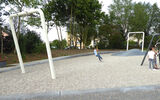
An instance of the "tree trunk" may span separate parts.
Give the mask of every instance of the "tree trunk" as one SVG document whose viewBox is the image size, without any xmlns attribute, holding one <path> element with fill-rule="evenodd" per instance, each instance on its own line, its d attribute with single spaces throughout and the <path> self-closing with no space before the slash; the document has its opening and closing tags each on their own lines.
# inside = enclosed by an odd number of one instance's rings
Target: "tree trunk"
<svg viewBox="0 0 160 100">
<path fill-rule="evenodd" d="M 18 20 L 18 25 L 17 29 L 18 29 L 16 33 L 17 33 L 17 39 L 19 39 L 20 32 L 20 28 L 21 18 L 19 15 Z"/>
<path fill-rule="evenodd" d="M 3 41 L 2 30 L 0 26 L 0 33 L 1 45 L 1 55 L 3 55 Z"/>
<path fill-rule="evenodd" d="M 60 32 L 61 40 L 62 42 L 63 38 L 61 28 L 60 26 L 59 28 Z"/>
<path fill-rule="evenodd" d="M 3 55 L 3 43 L 4 45 L 3 40 L 3 36 L 1 34 L 1 55 Z"/>
<path fill-rule="evenodd" d="M 75 48 L 77 48 L 77 36 L 74 38 L 76 38 L 75 41 Z"/>
<path fill-rule="evenodd" d="M 70 20 L 71 18 L 70 25 L 70 47 L 72 44 L 72 34 L 73 36 L 72 29 L 72 5 L 71 8 L 71 15 Z"/>
<path fill-rule="evenodd" d="M 73 14 L 73 32 L 75 39 L 74 43 L 75 41 L 75 45 L 73 46 L 77 47 L 77 38 L 75 30 L 75 18 Z"/>
<path fill-rule="evenodd" d="M 82 49 L 82 36 L 80 36 L 80 49 Z"/>
<path fill-rule="evenodd" d="M 56 28 L 59 41 L 60 41 L 60 38 L 58 28 L 56 24 Z"/>
<path fill-rule="evenodd" d="M 17 40 L 19 40 L 20 30 L 21 18 L 22 17 L 18 16 L 18 23 L 16 35 L 17 36 Z M 14 50 L 14 55 L 16 52 L 16 47 Z M 20 9 L 20 11 L 21 11 L 21 10 Z"/>
</svg>

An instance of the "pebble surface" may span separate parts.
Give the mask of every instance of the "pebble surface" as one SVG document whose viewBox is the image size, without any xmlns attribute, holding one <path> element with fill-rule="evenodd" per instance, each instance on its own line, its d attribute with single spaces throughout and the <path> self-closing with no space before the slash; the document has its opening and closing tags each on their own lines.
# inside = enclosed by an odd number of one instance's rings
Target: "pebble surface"
<svg viewBox="0 0 160 100">
<path fill-rule="evenodd" d="M 21 70 L 19 69 L 9 71 L 0 73 L 0 96 L 4 96 L 18 94 L 22 94 L 41 93 L 51 91 L 77 90 L 97 89 L 98 88 L 113 88 L 122 87 L 139 86 L 156 85 L 160 84 L 160 70 L 150 70 L 148 67 L 148 62 L 146 59 L 143 66 L 140 66 L 143 56 L 111 56 L 111 54 L 104 54 L 100 56 L 104 57 L 102 62 L 101 63 L 98 59 L 98 58 L 93 55 L 67 59 L 58 61 L 54 61 L 54 63 L 56 74 L 56 79 L 51 79 L 51 77 L 48 63 L 40 64 L 25 68 L 26 72 L 25 74 L 21 74 Z"/>
</svg>

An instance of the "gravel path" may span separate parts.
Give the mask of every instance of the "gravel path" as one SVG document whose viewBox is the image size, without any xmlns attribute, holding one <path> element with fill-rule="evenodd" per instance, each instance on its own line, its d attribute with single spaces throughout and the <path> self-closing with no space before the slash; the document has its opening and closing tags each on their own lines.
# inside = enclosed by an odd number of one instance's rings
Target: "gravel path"
<svg viewBox="0 0 160 100">
<path fill-rule="evenodd" d="M 126 57 L 118 56 L 111 56 L 111 54 L 104 54 L 102 55 L 103 59 L 103 62 L 99 62 L 97 58 L 94 55 L 83 57 L 74 58 L 63 60 L 53 62 L 56 70 L 56 77 L 58 77 L 54 80 L 51 79 L 48 63 L 43 64 L 35 65 L 31 67 L 26 67 L 26 74 L 21 74 L 21 70 L 19 69 L 14 70 L 6 72 L 1 72 L 0 75 L 0 96 L 10 95 L 15 94 L 22 94 L 39 93 L 51 91 L 75 90 L 83 90 L 101 88 L 111 88 L 120 87 L 137 86 L 156 85 L 160 84 L 160 78 L 158 78 L 160 75 L 160 70 L 149 70 L 148 68 L 148 64 L 147 60 L 145 61 L 143 66 L 140 66 L 143 56 L 130 56 Z"/>
</svg>

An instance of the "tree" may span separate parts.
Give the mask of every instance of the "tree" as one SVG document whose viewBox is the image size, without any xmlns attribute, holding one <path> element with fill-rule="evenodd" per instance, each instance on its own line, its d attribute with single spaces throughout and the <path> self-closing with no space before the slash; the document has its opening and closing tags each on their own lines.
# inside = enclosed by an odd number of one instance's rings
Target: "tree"
<svg viewBox="0 0 160 100">
<path fill-rule="evenodd" d="M 145 31 L 147 27 L 147 22 L 148 24 L 149 17 L 146 10 L 146 5 L 141 3 L 137 3 L 139 4 L 135 4 L 134 7 L 132 15 L 130 18 L 130 21 L 131 31 Z"/>
<path fill-rule="evenodd" d="M 59 40 L 62 40 L 61 26 L 64 26 L 69 18 L 68 19 L 67 5 L 68 4 L 66 4 L 68 0 L 50 0 L 48 4 L 44 5 L 44 8 L 43 9 L 46 16 L 45 15 L 47 22 L 51 24 L 51 26 L 55 25 L 57 32 L 57 33 Z"/>
<path fill-rule="evenodd" d="M 80 43 L 81 46 L 82 42 L 85 46 L 87 40 L 87 36 L 91 36 L 87 34 L 92 24 L 92 27 L 96 28 L 96 23 L 97 25 L 99 21 L 101 16 L 101 5 L 98 1 L 98 0 L 63 0 L 51 0 L 46 7 L 47 15 L 50 15 L 47 19 L 53 20 L 54 24 L 62 26 L 63 25 L 68 26 L 68 28 L 67 28 L 69 33 L 74 36 L 78 36 Z M 78 26 L 78 31 L 75 30 L 77 26 Z M 83 48 L 82 47 L 82 46 L 79 47 Z M 57 22 L 59 23 L 56 23 Z"/>
<path fill-rule="evenodd" d="M 17 13 L 22 12 L 23 9 L 33 7 L 33 8 L 37 8 L 37 7 L 40 3 L 42 0 L 2 0 L 2 2 L 0 2 L 1 3 L 6 4 L 6 6 L 10 6 L 10 10 L 8 11 L 9 13 L 7 14 Z M 12 18 L 15 20 L 12 20 L 16 23 L 14 24 L 15 26 L 16 31 L 15 29 L 17 37 L 19 40 L 20 31 L 22 31 L 21 26 L 22 28 L 22 24 L 24 28 L 25 24 L 23 23 L 27 22 L 25 20 L 20 17 L 22 16 L 20 16 Z"/>
<path fill-rule="evenodd" d="M 42 0 L 2 0 L 4 1 L 6 5 L 11 5 L 14 7 L 12 8 L 11 6 L 11 10 L 8 12 L 14 13 L 18 13 L 23 11 L 21 10 L 28 7 L 29 9 L 30 7 L 37 8 L 37 7 L 40 3 Z M 15 29 L 18 29 L 16 30 L 17 38 L 18 38 L 20 33 L 21 23 L 21 16 L 18 16 L 18 18 L 17 23 L 18 23 L 16 27 L 15 25 Z"/>
<path fill-rule="evenodd" d="M 148 7 L 150 8 L 148 12 L 149 12 L 148 16 L 149 14 L 149 19 L 147 25 L 146 33 L 149 34 L 150 29 L 154 27 L 154 31 L 157 32 L 158 32 L 160 25 L 159 26 L 160 20 L 160 16 L 159 18 L 160 14 L 160 10 L 157 5 L 158 4 L 154 4 L 151 6 Z"/>
<path fill-rule="evenodd" d="M 0 46 L 1 50 L 1 54 L 3 55 L 3 42 L 2 29 L 3 21 L 2 17 L 3 13 L 1 12 L 0 13 L 0 38 L 1 42 L 0 40 L 1 44 L 1 48 Z M 2 11 L 3 7 L 4 8 L 1 4 L 3 2 L 0 2 L 0 11 Z"/>
<path fill-rule="evenodd" d="M 80 29 L 79 33 L 78 33 L 80 41 L 80 48 L 82 48 L 81 45 L 83 41 L 84 46 L 85 46 L 87 39 L 88 34 L 87 36 L 88 33 L 89 35 L 89 30 L 91 27 L 96 29 L 96 25 L 98 25 L 100 21 L 101 15 L 102 17 L 101 8 L 101 4 L 97 1 L 99 0 L 81 0 L 77 1 L 77 2 L 75 14 L 76 18 L 75 20 L 78 25 L 79 25 Z"/>
<path fill-rule="evenodd" d="M 130 23 L 129 21 L 130 27 L 131 29 L 129 30 L 135 32 L 136 31 L 140 31 L 145 32 L 147 28 L 147 25 L 149 20 L 149 16 L 147 10 L 148 6 L 147 8 L 148 4 L 142 3 L 144 4 L 140 3 L 135 4 L 137 3 L 135 3 L 133 8 L 133 12 L 131 17 L 130 18 Z M 135 34 L 134 37 L 136 37 L 138 41 L 137 42 L 137 47 L 139 44 L 139 42 L 142 37 L 143 36 L 139 34 Z"/>
<path fill-rule="evenodd" d="M 6 25 L 3 29 L 3 32 L 7 33 L 9 35 L 3 38 L 3 52 L 6 53 L 11 53 L 14 49 L 14 43 L 13 38 L 11 32 L 10 28 L 9 30 L 7 26 Z"/>
<path fill-rule="evenodd" d="M 122 35 L 127 36 L 127 34 L 129 30 L 129 19 L 131 15 L 132 9 L 132 0 L 114 0 L 113 3 L 114 4 L 111 4 L 109 8 L 110 8 L 109 11 L 110 14 L 113 19 L 111 20 L 115 23 L 113 24 L 120 25 L 124 34 Z"/>
<path fill-rule="evenodd" d="M 21 53 L 33 53 L 36 47 L 40 45 L 41 45 L 42 42 L 39 35 L 36 34 L 36 32 L 28 30 L 27 31 L 25 34 L 20 34 L 20 36 L 19 41 L 22 41 L 20 42 L 19 43 L 21 51 L 23 52 Z"/>
</svg>

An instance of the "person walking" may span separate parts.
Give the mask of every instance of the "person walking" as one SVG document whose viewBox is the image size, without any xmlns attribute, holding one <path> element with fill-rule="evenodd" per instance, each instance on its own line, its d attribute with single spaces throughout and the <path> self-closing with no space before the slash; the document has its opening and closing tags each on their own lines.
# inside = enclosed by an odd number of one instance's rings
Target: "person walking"
<svg viewBox="0 0 160 100">
<path fill-rule="evenodd" d="M 103 61 L 101 60 L 103 59 L 98 52 L 98 48 L 96 49 L 95 47 L 94 52 L 95 56 L 98 57 L 99 61 Z"/>
</svg>

